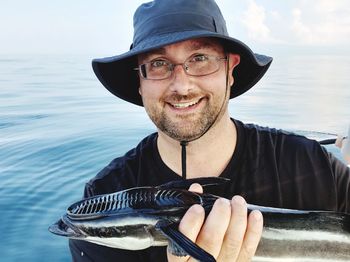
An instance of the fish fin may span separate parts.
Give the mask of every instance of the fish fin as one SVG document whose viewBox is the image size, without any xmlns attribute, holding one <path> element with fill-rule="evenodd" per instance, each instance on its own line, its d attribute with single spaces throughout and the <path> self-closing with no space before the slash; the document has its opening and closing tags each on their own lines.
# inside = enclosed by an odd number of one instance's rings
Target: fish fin
<svg viewBox="0 0 350 262">
<path fill-rule="evenodd" d="M 188 189 L 192 183 L 197 183 L 204 187 L 206 186 L 219 185 L 226 183 L 230 181 L 230 179 L 219 177 L 203 177 L 199 178 L 195 178 L 191 179 L 170 181 L 170 182 L 157 186 L 157 188 L 162 189 Z"/>
<path fill-rule="evenodd" d="M 162 220 L 164 221 L 160 221 L 156 224 L 156 228 L 162 232 L 169 240 L 169 251 L 173 254 L 177 256 L 184 256 L 189 255 L 198 260 L 202 262 L 216 262 L 215 258 L 210 254 L 201 248 L 180 232 L 178 229 L 179 224 Z"/>
<path fill-rule="evenodd" d="M 176 255 L 174 256 L 184 257 L 182 256 L 187 256 L 188 254 L 184 249 L 175 242 L 171 240 L 169 240 L 168 248 L 171 254 Z"/>
</svg>

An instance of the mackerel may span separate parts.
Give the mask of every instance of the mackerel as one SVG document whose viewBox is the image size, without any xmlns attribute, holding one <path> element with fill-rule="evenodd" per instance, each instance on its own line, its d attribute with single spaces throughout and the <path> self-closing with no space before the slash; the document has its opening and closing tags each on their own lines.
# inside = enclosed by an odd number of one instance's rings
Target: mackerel
<svg viewBox="0 0 350 262">
<path fill-rule="evenodd" d="M 187 210 L 194 204 L 199 204 L 209 213 L 214 203 L 220 197 L 206 193 L 201 194 L 185 190 L 193 183 L 199 183 L 203 186 L 216 185 L 227 182 L 229 179 L 219 178 L 198 178 L 171 182 L 155 187 L 137 187 L 109 194 L 95 196 L 81 200 L 69 206 L 66 213 L 55 223 L 48 228 L 50 232 L 73 239 L 83 240 L 110 247 L 132 250 L 139 250 L 154 246 L 168 246 L 169 251 L 178 256 L 189 255 L 200 261 L 211 262 L 215 261 L 214 257 L 198 246 L 177 230 L 179 222 Z M 248 211 L 260 210 L 264 218 L 264 227 L 262 237 L 253 261 L 304 261 L 350 261 L 350 214 L 322 211 L 309 211 L 266 207 L 248 204 Z"/>
</svg>

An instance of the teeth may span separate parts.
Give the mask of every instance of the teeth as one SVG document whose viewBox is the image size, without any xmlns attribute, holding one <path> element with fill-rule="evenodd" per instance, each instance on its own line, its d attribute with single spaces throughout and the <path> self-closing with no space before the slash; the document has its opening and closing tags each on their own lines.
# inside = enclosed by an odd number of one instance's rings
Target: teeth
<svg viewBox="0 0 350 262">
<path fill-rule="evenodd" d="M 184 108 L 192 106 L 198 103 L 198 101 L 191 101 L 193 102 L 182 103 L 172 104 L 173 107 L 178 108 Z"/>
</svg>

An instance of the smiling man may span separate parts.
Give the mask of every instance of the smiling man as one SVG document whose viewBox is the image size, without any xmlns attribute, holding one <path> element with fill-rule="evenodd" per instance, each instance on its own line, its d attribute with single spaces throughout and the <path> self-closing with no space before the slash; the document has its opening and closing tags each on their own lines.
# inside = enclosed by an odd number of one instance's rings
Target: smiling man
<svg viewBox="0 0 350 262">
<path fill-rule="evenodd" d="M 143 139 L 137 147 L 115 159 L 94 178 L 86 184 L 84 197 L 113 192 L 137 186 L 154 186 L 174 180 L 204 177 L 229 177 L 230 182 L 221 187 L 207 190 L 223 197 L 216 201 L 206 219 L 202 206 L 194 205 L 189 209 L 179 224 L 180 231 L 219 261 L 249 261 L 255 254 L 262 233 L 263 219 L 260 211 L 254 211 L 247 215 L 247 202 L 268 206 L 302 209 L 319 209 L 350 212 L 350 173 L 348 168 L 322 148 L 317 142 L 286 132 L 243 123 L 229 116 L 228 107 L 229 99 L 241 95 L 257 83 L 271 64 L 272 58 L 254 53 L 243 43 L 228 35 L 224 19 L 214 0 L 157 0 L 139 6 L 134 15 L 134 38 L 130 51 L 117 56 L 93 60 L 94 72 L 103 85 L 112 93 L 120 98 L 136 105 L 143 106 L 157 128 L 157 132 Z M 72 240 L 70 244 L 73 260 L 81 261 L 189 261 L 191 257 L 178 257 L 166 251 L 166 247 L 153 247 L 136 251 L 114 249 L 82 241 Z M 189 190 L 203 192 L 201 186 L 194 183 Z"/>
<path fill-rule="evenodd" d="M 239 63 L 239 55 L 226 54 L 220 44 L 216 41 L 212 39 L 199 39 L 195 40 L 189 40 L 167 46 L 153 52 L 148 53 L 139 56 L 140 88 L 140 94 L 142 98 L 143 104 L 149 116 L 158 128 L 168 136 L 179 141 L 187 141 L 194 140 L 203 134 L 225 113 L 227 122 L 232 125 L 227 113 L 228 89 L 226 89 L 226 73 L 228 73 L 230 83 L 233 83 L 232 69 Z M 226 72 L 226 65 L 229 65 L 229 72 Z"/>
<path fill-rule="evenodd" d="M 169 45 L 158 50 L 139 56 L 140 87 L 139 91 L 145 108 L 149 116 L 158 129 L 158 135 L 157 142 L 160 155 L 165 164 L 178 174 L 188 171 L 189 177 L 214 176 L 221 173 L 232 156 L 236 138 L 235 127 L 229 116 L 227 106 L 230 94 L 230 87 L 234 81 L 232 72 L 239 63 L 240 55 L 230 53 L 226 54 L 218 41 L 214 39 L 201 38 L 194 40 L 189 40 Z M 191 143 L 187 148 L 187 170 L 180 171 L 180 155 L 179 141 L 185 144 Z M 213 162 L 209 167 L 202 162 L 220 149 L 221 157 L 217 163 Z"/>
</svg>

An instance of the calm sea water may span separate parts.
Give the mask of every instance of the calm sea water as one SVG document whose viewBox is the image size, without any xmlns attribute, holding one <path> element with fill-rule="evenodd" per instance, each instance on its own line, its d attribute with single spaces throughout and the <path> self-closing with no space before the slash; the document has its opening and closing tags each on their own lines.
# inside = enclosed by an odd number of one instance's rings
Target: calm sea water
<svg viewBox="0 0 350 262">
<path fill-rule="evenodd" d="M 66 239 L 51 234 L 46 230 L 65 210 L 68 205 L 82 196 L 84 183 L 92 177 L 110 161 L 137 144 L 140 139 L 155 130 L 141 107 L 134 106 L 117 99 L 102 87 L 93 74 L 90 64 L 91 57 L 83 56 L 31 56 L 0 56 L 0 207 L 1 213 L 0 234 L 0 247 L 1 261 L 70 261 L 70 256 Z M 231 115 L 238 119 L 263 125 L 297 131 L 318 139 L 334 137 L 323 133 L 345 133 L 350 123 L 350 87 L 350 57 L 332 56 L 292 56 L 290 57 L 277 57 L 264 79 L 248 93 L 230 102 Z M 328 149 L 339 156 L 338 150 L 331 145 Z"/>
</svg>

